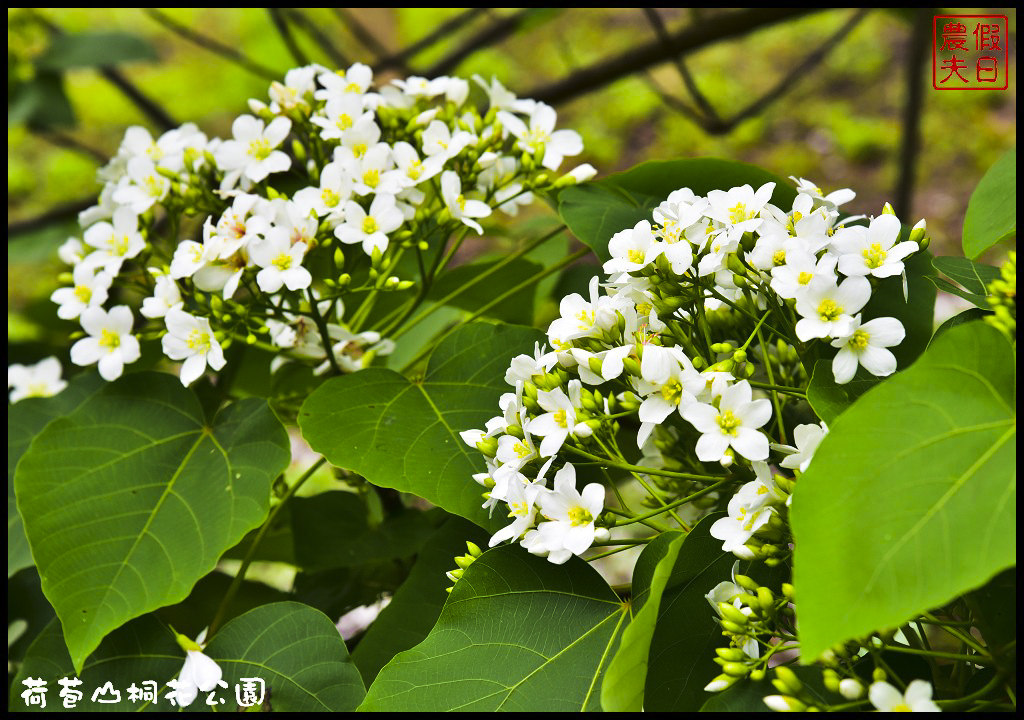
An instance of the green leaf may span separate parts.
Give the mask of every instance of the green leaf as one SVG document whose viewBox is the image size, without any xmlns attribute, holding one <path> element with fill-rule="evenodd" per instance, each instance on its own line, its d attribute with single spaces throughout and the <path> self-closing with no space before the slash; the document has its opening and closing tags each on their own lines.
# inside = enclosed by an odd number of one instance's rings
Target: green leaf
<svg viewBox="0 0 1024 720">
<path fill-rule="evenodd" d="M 1016 602 L 1017 580 L 1016 568 L 1011 568 L 999 573 L 983 587 L 968 594 L 966 600 L 971 609 L 978 627 L 999 668 L 1011 676 L 1015 675 L 1016 661 L 1016 620 L 1018 609 Z"/>
<path fill-rule="evenodd" d="M 208 426 L 194 395 L 168 374 L 142 373 L 127 376 L 95 393 L 67 417 L 54 420 L 34 440 L 17 467 L 15 482 L 18 504 L 46 595 L 60 618 L 75 667 L 80 668 L 105 635 L 131 618 L 184 599 L 197 581 L 213 569 L 218 557 L 267 516 L 271 482 L 289 461 L 287 433 L 264 401 L 250 398 L 228 407 Z"/>
<path fill-rule="evenodd" d="M 37 66 L 49 70 L 63 70 L 80 67 L 111 67 L 125 62 L 137 60 L 157 60 L 158 56 L 154 48 L 143 38 L 127 33 L 110 32 L 106 33 L 85 33 L 60 35 L 53 38 L 50 47 L 36 59 Z"/>
<path fill-rule="evenodd" d="M 433 630 L 421 644 L 396 656 L 379 674 L 368 691 L 362 710 L 389 711 L 558 711 L 599 709 L 599 688 L 604 667 L 627 620 L 627 609 L 596 571 L 577 557 L 560 566 L 530 555 L 517 545 L 492 549 L 474 562 L 455 586 Z"/>
<path fill-rule="evenodd" d="M 155 613 L 160 620 L 173 627 L 176 631 L 195 638 L 210 622 L 234 581 L 234 577 L 223 572 L 214 571 L 198 581 L 187 598 L 180 603 L 160 609 Z M 294 599 L 289 594 L 260 582 L 244 579 L 239 585 L 224 613 L 224 620 L 230 620 L 260 606 Z"/>
<path fill-rule="evenodd" d="M 916 613 L 943 604 L 959 594 L 979 586 L 997 572 L 1015 563 L 1016 435 L 1014 351 L 1003 336 L 985 323 L 970 323 L 953 328 L 938 338 L 916 364 L 867 392 L 836 420 L 797 486 L 790 518 L 795 539 L 794 582 L 800 601 L 800 633 L 803 661 L 811 662 L 832 645 L 882 628 L 897 627 Z"/>
<path fill-rule="evenodd" d="M 21 569 L 32 565 L 33 563 L 22 521 L 16 503 L 14 480 L 16 466 L 35 436 L 53 419 L 67 414 L 105 384 L 96 373 L 87 373 L 75 377 L 59 395 L 47 398 L 28 398 L 8 407 L 8 578 Z"/>
<path fill-rule="evenodd" d="M 281 602 L 259 607 L 229 622 L 217 633 L 203 652 L 220 665 L 227 688 L 213 691 L 217 711 L 238 711 L 235 686 L 244 678 L 262 678 L 266 688 L 266 701 L 277 711 L 353 711 L 365 694 L 362 682 L 333 623 L 320 612 L 296 602 Z M 77 672 L 73 667 L 56 620 L 48 626 L 30 648 L 13 686 L 21 690 L 26 677 L 43 678 L 49 682 L 48 710 L 55 705 L 63 711 L 57 696 L 59 678 L 79 676 L 84 696 L 75 710 L 90 712 L 120 710 L 172 711 L 164 685 L 181 671 L 186 656 L 175 641 L 173 632 L 152 615 L 143 616 L 110 634 Z M 147 680 L 156 682 L 160 690 L 156 703 L 131 703 L 126 690 L 133 683 L 140 686 Z M 108 681 L 121 692 L 121 702 L 114 706 L 91 702 L 92 692 Z M 208 711 L 207 693 L 200 693 L 188 711 Z M 12 695 L 11 710 L 27 710 L 23 699 Z"/>
<path fill-rule="evenodd" d="M 558 195 L 559 214 L 578 239 L 592 249 L 603 262 L 609 260 L 608 241 L 618 231 L 632 227 L 641 220 L 651 220 L 651 212 L 675 190 L 688 186 L 695 194 L 704 195 L 715 188 L 724 190 L 749 183 L 755 190 L 767 182 L 776 182 L 772 202 L 781 206 L 790 205 L 796 196 L 795 188 L 787 181 L 753 165 L 713 158 L 696 158 L 680 160 L 646 162 L 627 171 L 593 182 L 567 188 Z"/>
<path fill-rule="evenodd" d="M 976 308 L 970 308 L 949 318 L 936 329 L 931 342 L 933 342 L 942 334 L 956 326 L 975 321 L 992 314 L 991 312 Z"/>
<path fill-rule="evenodd" d="M 445 573 L 455 567 L 453 557 L 467 553 L 466 541 L 470 540 L 485 548 L 489 536 L 475 525 L 457 516 L 451 516 L 425 543 L 407 578 L 357 644 L 352 657 L 368 686 L 382 669 L 395 655 L 416 645 L 426 637 L 436 622 L 448 596 L 446 589 L 452 584 Z"/>
<path fill-rule="evenodd" d="M 407 557 L 415 554 L 435 528 L 426 513 L 412 509 L 386 519 L 380 524 L 370 525 L 369 511 L 363 498 L 351 492 L 333 491 L 307 498 L 294 498 L 289 502 L 296 564 L 305 569 L 314 570 L 336 567 L 349 567 L 378 561 Z"/>
<path fill-rule="evenodd" d="M 333 622 L 319 611 L 297 602 L 280 602 L 256 608 L 226 624 L 213 638 L 204 651 L 224 669 L 224 679 L 231 687 L 243 677 L 260 677 L 265 681 L 274 711 L 309 712 L 352 712 L 363 699 L 365 692 L 359 672 L 350 660 L 345 644 Z M 233 697 L 222 709 L 235 710 Z"/>
<path fill-rule="evenodd" d="M 963 248 L 965 256 L 975 259 L 992 246 L 1016 233 L 1016 148 L 1005 152 L 986 173 L 973 192 L 968 205 L 963 227 Z"/>
<path fill-rule="evenodd" d="M 862 368 L 858 368 L 858 372 L 850 382 L 841 385 L 836 383 L 831 360 L 819 360 L 815 363 L 807 391 L 807 399 L 815 413 L 828 426 L 859 397 L 868 390 L 879 383 L 883 379 L 874 376 Z"/>
<path fill-rule="evenodd" d="M 38 74 L 30 81 L 19 86 L 9 103 L 9 126 L 23 123 L 34 129 L 48 130 L 75 126 L 76 121 L 74 112 L 66 93 L 62 74 L 46 70 L 39 70 Z"/>
<path fill-rule="evenodd" d="M 939 289 L 961 297 L 971 302 L 984 310 L 989 310 L 987 285 L 1000 277 L 999 268 L 974 262 L 966 258 L 958 257 L 937 257 L 932 260 L 934 268 L 958 283 L 962 288 L 942 278 L 930 278 Z"/>
<path fill-rule="evenodd" d="M 725 514 L 716 513 L 701 520 L 687 536 L 682 546 L 663 594 L 656 627 L 651 645 L 643 707 L 647 711 L 696 711 L 709 696 L 703 689 L 721 670 L 713 661 L 715 648 L 726 645 L 714 611 L 705 597 L 718 583 L 729 579 L 736 556 L 722 551 L 722 542 L 709 534 L 710 526 Z"/>
<path fill-rule="evenodd" d="M 470 476 L 485 469 L 481 454 L 463 442 L 458 432 L 484 426 L 485 421 L 499 413 L 499 395 L 510 390 L 503 378 L 511 358 L 520 353 L 532 353 L 534 344 L 544 338 L 538 330 L 518 326 L 477 323 L 461 328 L 440 343 L 431 356 L 424 379 L 415 383 L 389 369 L 371 368 L 325 382 L 304 402 L 298 418 L 304 438 L 334 465 L 355 471 L 376 485 L 414 493 L 450 512 L 467 518 L 486 528 L 490 521 L 482 508 L 481 489 Z"/>
<path fill-rule="evenodd" d="M 601 691 L 601 706 L 604 711 L 642 711 L 644 704 L 644 687 L 647 675 L 649 653 L 656 626 L 661 600 L 686 534 L 679 532 L 665 532 L 648 544 L 639 557 L 633 575 L 632 621 L 623 633 L 621 643 L 606 671 Z"/>
<path fill-rule="evenodd" d="M 520 257 L 489 275 L 455 297 L 450 304 L 463 310 L 474 311 L 485 305 L 497 296 L 527 280 L 541 271 L 543 267 Z M 500 260 L 491 259 L 458 266 L 437 279 L 428 296 L 428 301 L 437 302 L 495 266 Z M 487 311 L 487 316 L 503 322 L 529 324 L 533 323 L 535 290 L 534 286 L 528 286 Z"/>
</svg>

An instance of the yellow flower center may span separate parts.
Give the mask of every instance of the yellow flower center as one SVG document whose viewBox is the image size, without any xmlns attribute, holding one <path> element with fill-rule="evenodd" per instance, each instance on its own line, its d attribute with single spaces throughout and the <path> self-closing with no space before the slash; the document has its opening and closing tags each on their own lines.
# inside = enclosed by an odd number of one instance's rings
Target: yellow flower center
<svg viewBox="0 0 1024 720">
<path fill-rule="evenodd" d="M 114 255 L 118 256 L 122 256 L 126 255 L 130 248 L 131 242 L 131 238 L 127 233 L 118 238 L 112 238 L 112 250 Z"/>
<path fill-rule="evenodd" d="M 818 315 L 823 322 L 833 322 L 839 318 L 843 312 L 843 308 L 837 304 L 833 299 L 825 299 L 820 304 L 817 310 Z"/>
<path fill-rule="evenodd" d="M 813 278 L 813 274 L 809 272 L 804 271 L 799 274 L 797 279 L 799 284 L 803 285 L 807 285 Z"/>
<path fill-rule="evenodd" d="M 567 514 L 570 521 L 571 526 L 575 527 L 590 524 L 594 519 L 591 513 L 585 508 L 577 506 L 569 509 Z"/>
<path fill-rule="evenodd" d="M 912 712 L 911 707 L 905 703 L 901 703 L 893 706 L 890 710 L 892 712 Z"/>
<path fill-rule="evenodd" d="M 527 503 L 523 502 L 509 502 L 509 512 L 508 516 L 511 517 L 523 516 L 527 514 L 528 510 Z"/>
<path fill-rule="evenodd" d="M 555 411 L 553 415 L 553 419 L 557 425 L 563 428 L 567 428 L 567 415 L 565 409 L 560 409 Z"/>
<path fill-rule="evenodd" d="M 187 337 L 186 342 L 189 348 L 199 354 L 207 352 L 210 348 L 210 334 L 199 329 L 193 329 Z"/>
<path fill-rule="evenodd" d="M 634 249 L 630 249 L 627 254 L 628 258 L 631 263 L 639 264 L 643 264 L 645 261 L 644 253 L 642 251 Z"/>
<path fill-rule="evenodd" d="M 723 433 L 733 436 L 737 434 L 736 430 L 741 424 L 740 419 L 736 417 L 731 410 L 727 410 L 718 416 L 717 421 Z"/>
<path fill-rule="evenodd" d="M 514 443 L 513 449 L 516 454 L 519 458 L 525 458 L 531 454 L 531 450 L 525 443 L 521 442 Z"/>
<path fill-rule="evenodd" d="M 268 140 L 264 138 L 260 138 L 255 140 L 250 141 L 248 152 L 249 155 L 259 160 L 264 160 L 271 154 L 272 149 Z"/>
<path fill-rule="evenodd" d="M 873 243 L 870 247 L 863 249 L 862 254 L 865 259 L 868 268 L 875 269 L 884 264 L 888 253 L 883 249 L 879 243 Z"/>
<path fill-rule="evenodd" d="M 379 228 L 378 224 L 372 216 L 366 216 L 362 222 L 362 229 L 363 233 L 369 235 L 377 232 Z"/>
<path fill-rule="evenodd" d="M 162 184 L 159 178 L 153 175 L 149 175 L 145 179 L 146 190 L 151 197 L 159 198 L 162 194 L 164 189 Z"/>
<path fill-rule="evenodd" d="M 358 93 L 363 91 L 360 85 L 354 82 L 349 82 L 345 88 L 345 93 Z"/>
<path fill-rule="evenodd" d="M 863 350 L 869 346 L 870 335 L 862 329 L 857 329 L 848 342 L 848 346 L 853 350 Z"/>
<path fill-rule="evenodd" d="M 337 206 L 340 201 L 340 197 L 338 193 L 328 187 L 327 189 L 322 190 L 322 202 L 328 207 L 333 208 Z"/>
<path fill-rule="evenodd" d="M 103 329 L 100 337 L 99 344 L 102 347 L 112 351 L 119 347 L 121 343 L 119 334 L 108 329 Z"/>
<path fill-rule="evenodd" d="M 418 180 L 423 171 L 422 162 L 417 159 L 410 164 L 407 170 L 407 176 L 411 179 Z"/>
<path fill-rule="evenodd" d="M 352 147 L 352 151 L 357 158 L 362 156 L 367 152 L 367 147 L 365 143 L 358 143 Z"/>
<path fill-rule="evenodd" d="M 580 322 L 580 329 L 584 330 L 593 326 L 596 320 L 595 311 L 589 310 L 583 310 L 578 313 L 577 317 Z"/>
<path fill-rule="evenodd" d="M 347 114 L 341 113 L 335 123 L 337 128 L 341 131 L 347 130 L 349 128 L 353 126 L 353 121 L 351 117 Z"/>
<path fill-rule="evenodd" d="M 92 296 L 92 290 L 88 286 L 76 285 L 73 292 L 76 298 L 77 299 L 84 304 L 88 304 Z"/>
<path fill-rule="evenodd" d="M 779 266 L 785 264 L 786 258 L 786 254 L 784 250 L 780 250 L 775 252 L 772 258 L 773 266 Z"/>
<path fill-rule="evenodd" d="M 671 404 L 678 405 L 681 399 L 682 393 L 682 386 L 678 379 L 672 378 L 661 388 L 661 393 L 664 399 Z"/>
<path fill-rule="evenodd" d="M 638 315 L 649 315 L 652 309 L 652 305 L 648 303 L 642 302 L 636 305 L 636 308 Z"/>
<path fill-rule="evenodd" d="M 465 211 L 465 207 L 466 201 L 463 194 L 459 194 L 456 198 L 456 203 L 461 213 Z"/>
<path fill-rule="evenodd" d="M 730 220 L 734 223 L 739 223 L 748 219 L 749 217 L 744 203 L 740 202 L 730 209 Z"/>
<path fill-rule="evenodd" d="M 286 253 L 280 253 L 273 261 L 273 265 L 282 271 L 286 270 L 292 265 L 292 259 L 290 255 Z"/>
<path fill-rule="evenodd" d="M 37 382 L 33 383 L 30 383 L 27 388 L 27 397 L 46 397 L 50 395 L 47 385 L 43 382 Z"/>
<path fill-rule="evenodd" d="M 363 177 L 363 183 L 371 188 L 376 188 L 379 183 L 380 178 L 379 175 L 379 170 L 375 169 L 370 169 L 365 171 Z"/>
</svg>

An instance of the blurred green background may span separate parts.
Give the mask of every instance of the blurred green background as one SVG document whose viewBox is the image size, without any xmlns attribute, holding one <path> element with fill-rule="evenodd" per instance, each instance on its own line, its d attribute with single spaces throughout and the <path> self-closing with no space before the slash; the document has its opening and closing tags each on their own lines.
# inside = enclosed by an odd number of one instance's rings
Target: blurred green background
<svg viewBox="0 0 1024 720">
<path fill-rule="evenodd" d="M 157 133 L 160 128 L 128 96 L 141 93 L 175 122 L 195 121 L 209 135 L 225 135 L 249 97 L 265 99 L 269 79 L 306 59 L 332 66 L 359 60 L 375 66 L 426 37 L 436 41 L 377 76 L 445 73 L 494 75 L 521 97 L 546 89 L 559 110 L 559 126 L 577 129 L 585 140 L 585 156 L 572 160 L 593 163 L 603 175 L 647 160 L 711 155 L 752 162 L 779 174 L 808 177 L 827 190 L 850 186 L 859 194 L 847 210 L 876 214 L 884 201 L 893 200 L 907 222 L 927 218 L 936 254 L 959 254 L 960 230 L 969 195 L 984 172 L 1016 140 L 1015 9 L 873 10 L 820 10 L 784 20 L 753 23 L 751 32 L 720 39 L 685 55 L 685 66 L 671 59 L 652 64 L 566 101 L 556 83 L 586 77 L 586 69 L 611 57 L 637 61 L 680 35 L 711 36 L 740 11 L 664 9 L 448 9 L 430 8 L 241 10 L 176 8 L 157 11 L 138 9 L 8 9 L 9 64 L 8 103 L 9 343 L 45 341 L 54 321 L 49 295 L 58 284 L 55 248 L 75 230 L 76 207 L 98 191 L 94 176 L 104 157 L 114 153 L 127 126 L 141 123 Z M 936 91 L 931 87 L 932 15 L 937 14 L 1006 14 L 1010 23 L 1008 91 Z M 96 58 L 52 58 L 58 34 L 128 33 L 145 41 L 125 51 L 130 60 L 106 67 L 87 66 Z M 715 118 L 732 118 L 756 98 L 778 87 L 771 102 L 725 132 Z M 916 128 L 920 139 L 901 175 L 901 155 Z M 900 208 L 900 186 L 911 193 Z M 906 168 L 912 166 L 914 182 L 908 186 Z"/>
</svg>

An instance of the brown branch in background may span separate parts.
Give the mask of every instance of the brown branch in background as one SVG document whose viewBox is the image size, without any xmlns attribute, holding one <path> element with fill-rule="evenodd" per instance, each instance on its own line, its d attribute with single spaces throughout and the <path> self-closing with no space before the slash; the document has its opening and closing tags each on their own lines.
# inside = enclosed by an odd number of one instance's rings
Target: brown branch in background
<svg viewBox="0 0 1024 720">
<path fill-rule="evenodd" d="M 267 8 L 270 19 L 296 64 L 300 66 L 304 66 L 310 64 L 309 60 L 297 43 L 291 31 L 291 29 L 283 12 L 282 8 Z"/>
<path fill-rule="evenodd" d="M 145 8 L 145 12 L 152 18 L 167 29 L 197 46 L 219 55 L 225 59 L 238 65 L 249 72 L 268 80 L 278 80 L 281 74 L 252 60 L 234 48 L 207 36 L 203 35 L 176 21 L 155 8 Z"/>
<path fill-rule="evenodd" d="M 422 73 L 427 77 L 435 77 L 445 75 L 453 70 L 464 60 L 479 50 L 499 43 L 503 40 L 517 32 L 531 16 L 539 11 L 535 8 L 526 8 L 514 14 L 500 18 L 490 25 L 472 36 L 446 56 Z"/>
<path fill-rule="evenodd" d="M 736 37 L 791 19 L 819 11 L 819 8 L 757 8 L 721 14 L 709 19 L 699 27 L 690 27 L 672 34 L 667 44 L 659 40 L 640 46 L 577 71 L 562 79 L 533 89 L 523 95 L 554 105 L 566 102 L 656 64 L 729 38 Z"/>
<path fill-rule="evenodd" d="M 47 142 L 55 146 L 74 151 L 96 161 L 101 165 L 106 164 L 109 159 L 109 154 L 92 147 L 72 136 L 59 130 L 53 129 L 45 129 L 37 130 L 29 128 L 32 133 Z"/>
<path fill-rule="evenodd" d="M 409 73 L 407 61 L 421 52 L 427 49 L 469 23 L 489 9 L 477 7 L 468 9 L 438 26 L 435 30 L 403 49 L 378 61 L 374 68 L 375 72 L 390 69 L 396 69 Z"/>
<path fill-rule="evenodd" d="M 373 35 L 367 27 L 362 24 L 356 16 L 344 8 L 332 8 L 334 13 L 342 24 L 346 27 L 359 42 L 377 58 L 385 57 L 389 55 L 390 51 Z"/>
<path fill-rule="evenodd" d="M 346 68 L 352 63 L 331 41 L 316 23 L 298 9 L 294 8 L 287 10 L 289 18 L 315 42 L 327 56 L 336 68 Z"/>
<path fill-rule="evenodd" d="M 99 69 L 101 75 L 117 88 L 138 107 L 141 112 L 163 131 L 167 131 L 176 128 L 179 124 L 158 104 L 146 95 L 125 77 L 122 72 L 113 66 Z"/>
<path fill-rule="evenodd" d="M 691 113 L 702 113 L 704 117 L 714 122 L 720 122 L 721 118 L 705 95 L 700 91 L 687 66 L 683 57 L 678 54 L 673 54 L 672 59 L 687 90 L 698 109 L 686 108 Z M 655 8 L 642 8 L 663 46 L 671 50 L 671 38 L 660 16 Z"/>
<path fill-rule="evenodd" d="M 898 216 L 909 220 L 911 216 L 916 174 L 916 162 L 920 147 L 920 126 L 925 95 L 924 88 L 926 60 L 931 39 L 933 8 L 916 8 L 911 23 L 910 40 L 906 65 L 906 90 L 902 121 L 902 131 L 894 208 Z"/>
<path fill-rule="evenodd" d="M 8 224 L 8 234 L 9 242 L 14 239 L 16 235 L 24 234 L 44 228 L 54 223 L 69 221 L 73 218 L 77 218 L 78 214 L 96 204 L 96 195 L 92 195 L 79 200 L 61 204 L 35 217 Z"/>
</svg>

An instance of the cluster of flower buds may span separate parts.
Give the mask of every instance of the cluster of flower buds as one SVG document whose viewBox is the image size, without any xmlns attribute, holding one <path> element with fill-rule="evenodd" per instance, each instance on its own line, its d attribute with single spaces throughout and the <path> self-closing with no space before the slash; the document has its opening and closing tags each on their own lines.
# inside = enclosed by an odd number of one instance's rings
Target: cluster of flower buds
<svg viewBox="0 0 1024 720">
<path fill-rule="evenodd" d="M 231 138 L 210 138 L 190 122 L 155 139 L 141 126 L 128 129 L 117 155 L 98 174 L 103 185 L 98 204 L 80 214 L 83 233 L 64 244 L 59 255 L 70 267 L 65 286 L 52 293 L 59 317 L 82 324 L 70 356 L 75 365 L 96 365 L 104 379 L 113 380 L 141 356 L 140 341 L 161 339 L 165 356 L 182 364 L 181 379 L 185 385 L 226 364 L 224 351 L 233 340 L 257 344 L 277 356 L 340 372 L 355 370 L 393 348 L 379 332 L 364 330 L 378 292 L 408 290 L 433 278 L 403 278 L 395 273 L 439 272 L 449 238 L 483 230 L 479 222 L 498 210 L 513 215 L 538 194 L 591 177 L 594 171 L 586 164 L 562 176 L 557 172 L 564 158 L 582 152 L 582 140 L 573 130 L 555 130 L 556 112 L 545 104 L 517 97 L 495 80 L 475 79 L 483 109 L 469 102 L 472 83 L 456 77 L 399 79 L 375 88 L 371 68 L 358 64 L 338 73 L 318 65 L 293 69 L 269 89 L 269 102 L 250 100 L 251 113 L 234 119 Z M 420 261 L 402 265 L 398 263 L 406 250 L 413 250 Z M 347 316 L 344 297 L 361 303 Z"/>
<path fill-rule="evenodd" d="M 904 340 L 904 327 L 895 317 L 864 318 L 863 311 L 879 282 L 905 273 L 903 261 L 925 241 L 923 220 L 900 242 L 901 224 L 887 205 L 879 216 L 841 219 L 838 206 L 854 197 L 848 189 L 825 195 L 810 182 L 794 178 L 798 193 L 787 211 L 770 203 L 775 183 L 712 191 L 704 198 L 685 188 L 675 191 L 645 219 L 610 238 L 605 285 L 593 277 L 586 297 L 576 292 L 563 298 L 547 333 L 549 347 L 513 359 L 505 379 L 514 390 L 500 398 L 501 413 L 480 430 L 463 432 L 464 440 L 484 453 L 489 470 L 475 478 L 487 488 L 485 507 L 507 504 L 513 523 L 493 536 L 492 544 L 511 539 L 557 563 L 583 552 L 615 523 L 603 521 L 605 485 L 596 481 L 577 491 L 572 460 L 628 469 L 649 487 L 651 507 L 665 504 L 654 484 L 675 500 L 691 492 L 700 496 L 687 516 L 697 519 L 717 504 L 728 504 L 729 516 L 715 523 L 712 533 L 740 558 L 776 561 L 789 552 L 784 515 L 794 476 L 805 470 L 827 428 L 812 422 L 791 429 L 795 446 L 789 445 L 777 413 L 806 387 L 808 350 L 815 343 L 832 355 L 836 383 L 850 382 L 859 366 L 879 377 L 896 371 L 896 359 L 889 349 Z M 734 495 L 700 492 L 720 479 L 709 467 L 725 468 L 737 482 Z M 636 445 L 622 450 L 622 424 L 636 422 Z M 774 475 L 769 462 L 792 472 Z"/>
<path fill-rule="evenodd" d="M 995 315 L 985 317 L 986 322 L 1001 330 L 1011 340 L 1016 341 L 1016 274 L 1015 251 L 1010 251 L 1007 259 L 1000 268 L 1000 277 L 992 281 L 988 287 L 989 296 L 988 301 Z"/>
</svg>

